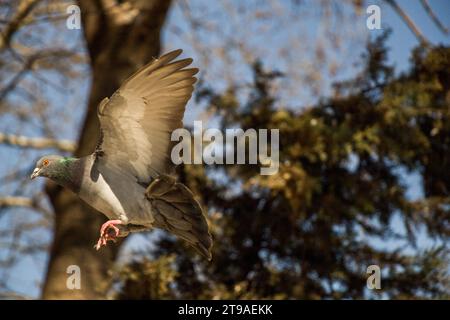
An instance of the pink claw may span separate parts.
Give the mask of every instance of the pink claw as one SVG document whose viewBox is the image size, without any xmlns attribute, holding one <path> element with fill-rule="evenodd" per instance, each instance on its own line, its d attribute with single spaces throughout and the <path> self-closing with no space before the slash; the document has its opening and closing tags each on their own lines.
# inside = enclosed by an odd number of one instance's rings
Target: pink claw
<svg viewBox="0 0 450 320">
<path fill-rule="evenodd" d="M 111 241 L 115 242 L 115 238 L 120 235 L 120 230 L 114 225 L 118 225 L 122 224 L 122 220 L 109 220 L 102 225 L 100 229 L 100 237 L 96 245 L 94 246 L 96 250 L 99 250 L 102 246 L 106 246 L 107 245 L 107 241 Z M 115 235 L 111 235 L 107 232 L 109 228 L 111 228 L 115 231 Z"/>
</svg>

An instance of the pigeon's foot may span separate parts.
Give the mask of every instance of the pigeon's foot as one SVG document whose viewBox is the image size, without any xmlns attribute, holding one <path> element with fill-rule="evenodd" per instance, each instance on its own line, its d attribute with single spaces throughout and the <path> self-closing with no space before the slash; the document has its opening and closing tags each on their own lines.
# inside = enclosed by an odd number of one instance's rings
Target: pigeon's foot
<svg viewBox="0 0 450 320">
<path fill-rule="evenodd" d="M 122 220 L 110 220 L 105 223 L 104 223 L 100 229 L 100 237 L 96 245 L 94 246 L 96 250 L 99 250 L 102 246 L 106 246 L 107 245 L 107 241 L 111 241 L 115 242 L 120 233 L 120 230 L 114 225 L 118 225 L 122 224 Z M 115 233 L 108 232 L 112 229 Z"/>
</svg>

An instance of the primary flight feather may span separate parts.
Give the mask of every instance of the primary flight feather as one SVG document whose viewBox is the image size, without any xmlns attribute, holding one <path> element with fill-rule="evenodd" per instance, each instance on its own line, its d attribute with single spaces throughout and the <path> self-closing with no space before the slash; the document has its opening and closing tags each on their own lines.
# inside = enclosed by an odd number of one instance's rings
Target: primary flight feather
<svg viewBox="0 0 450 320">
<path fill-rule="evenodd" d="M 201 207 L 190 190 L 170 175 L 173 169 L 173 165 L 170 156 L 172 144 L 170 138 L 172 131 L 183 126 L 182 121 L 186 105 L 192 94 L 196 80 L 194 76 L 199 70 L 195 68 L 185 68 L 192 63 L 192 58 L 173 61 L 181 54 L 182 50 L 175 50 L 154 60 L 129 77 L 110 98 L 106 98 L 98 105 L 98 115 L 101 127 L 101 136 L 95 151 L 91 155 L 80 158 L 64 157 L 55 155 L 45 156 L 38 161 L 31 177 L 44 176 L 69 189 L 90 205 L 107 216 L 109 220 L 100 229 L 100 237 L 96 245 L 97 250 L 110 240 L 128 235 L 129 232 L 141 231 L 156 227 L 164 229 L 186 241 L 210 261 L 212 241 L 207 222 Z"/>
</svg>

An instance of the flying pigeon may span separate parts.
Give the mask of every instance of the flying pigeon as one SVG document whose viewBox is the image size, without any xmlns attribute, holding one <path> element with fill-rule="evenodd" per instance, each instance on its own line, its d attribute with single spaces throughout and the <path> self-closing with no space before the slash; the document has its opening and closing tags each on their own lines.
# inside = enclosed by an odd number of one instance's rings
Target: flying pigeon
<svg viewBox="0 0 450 320">
<path fill-rule="evenodd" d="M 174 168 L 170 156 L 172 144 L 170 138 L 172 131 L 183 126 L 182 121 L 186 104 L 191 97 L 196 79 L 197 68 L 185 68 L 193 62 L 191 58 L 174 61 L 183 51 L 176 50 L 155 59 L 128 78 L 112 96 L 101 101 L 97 111 L 101 129 L 101 135 L 95 151 L 90 155 L 79 158 L 50 155 L 42 157 L 31 175 L 31 179 L 40 176 L 46 177 L 71 190 L 92 207 L 106 215 L 109 220 L 100 227 L 100 239 L 94 247 L 98 250 L 109 241 L 115 241 L 117 237 L 125 237 L 131 232 L 143 231 L 156 227 L 164 229 L 174 234 L 192 246 L 210 261 L 212 240 L 206 219 L 201 207 L 190 190 L 171 175 Z"/>
</svg>

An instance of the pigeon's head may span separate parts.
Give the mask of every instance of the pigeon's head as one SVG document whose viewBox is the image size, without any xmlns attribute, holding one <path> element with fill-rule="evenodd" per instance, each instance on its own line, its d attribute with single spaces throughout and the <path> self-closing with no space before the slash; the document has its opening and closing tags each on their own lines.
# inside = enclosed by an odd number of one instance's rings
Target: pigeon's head
<svg viewBox="0 0 450 320">
<path fill-rule="evenodd" d="M 61 166 L 63 158 L 62 156 L 56 155 L 49 155 L 41 158 L 37 161 L 36 166 L 31 175 L 31 179 L 33 179 L 39 176 L 47 177 L 50 178 L 54 178 L 55 174 L 60 171 Z"/>
</svg>

